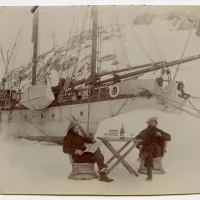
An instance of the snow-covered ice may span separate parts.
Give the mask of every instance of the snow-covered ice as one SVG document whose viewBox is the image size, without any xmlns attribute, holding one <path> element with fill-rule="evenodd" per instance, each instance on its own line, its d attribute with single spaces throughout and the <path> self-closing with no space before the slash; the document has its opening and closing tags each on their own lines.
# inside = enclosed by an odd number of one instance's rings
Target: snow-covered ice
<svg viewBox="0 0 200 200">
<path fill-rule="evenodd" d="M 19 141 L 8 141 L 3 133 L 1 133 L 0 152 L 1 163 L 0 168 L 0 178 L 1 176 L 0 188 L 1 192 L 9 194 L 77 194 L 131 195 L 164 194 L 195 193 L 199 192 L 200 178 L 199 168 L 200 170 L 199 147 L 200 136 L 198 131 L 199 123 L 199 119 L 194 118 L 187 115 L 171 115 L 155 111 L 136 111 L 119 117 L 119 119 L 109 120 L 109 125 L 116 124 L 117 120 L 121 121 L 123 118 L 126 134 L 134 132 L 136 134 L 146 126 L 145 121 L 150 116 L 159 116 L 159 127 L 165 131 L 170 133 L 172 137 L 172 141 L 168 144 L 167 153 L 163 160 L 163 166 L 167 173 L 164 175 L 154 175 L 153 182 L 147 182 L 145 174 L 138 177 L 132 175 L 120 164 L 111 172 L 110 177 L 115 178 L 114 182 L 109 184 L 101 182 L 97 180 L 85 181 L 75 181 L 67 179 L 71 171 L 71 165 L 69 161 L 68 155 L 63 153 L 61 146 L 49 145 L 45 143 L 32 142 L 23 140 Z M 140 164 L 136 162 L 138 154 L 138 150 L 134 149 L 125 159 L 137 170 Z M 111 155 L 109 151 L 101 144 L 101 148 L 107 160 Z M 102 123 L 97 132 L 98 136 L 105 131 L 101 127 L 106 125 Z M 115 143 L 119 148 L 123 144 Z"/>
</svg>

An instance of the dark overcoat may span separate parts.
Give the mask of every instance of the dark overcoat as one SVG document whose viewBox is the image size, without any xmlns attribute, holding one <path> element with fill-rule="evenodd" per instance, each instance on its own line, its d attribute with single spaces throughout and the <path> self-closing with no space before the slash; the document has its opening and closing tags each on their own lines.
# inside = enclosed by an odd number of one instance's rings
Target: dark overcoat
<svg viewBox="0 0 200 200">
<path fill-rule="evenodd" d="M 86 147 L 84 143 L 86 143 L 90 144 L 94 143 L 93 138 L 80 136 L 79 134 L 74 132 L 73 130 L 69 130 L 66 136 L 64 137 L 63 142 L 63 151 L 64 153 L 72 155 L 73 161 L 77 163 L 86 163 L 84 162 L 94 163 L 95 161 L 93 154 L 94 153 L 86 152 L 81 155 L 75 154 L 76 150 L 80 150 L 85 151 L 86 149 Z"/>
<path fill-rule="evenodd" d="M 161 148 L 161 155 L 163 155 L 164 151 L 165 141 L 171 141 L 171 136 L 170 134 L 163 131 L 163 130 L 156 128 L 158 127 L 152 127 L 154 128 L 147 127 L 147 128 L 141 131 L 136 137 L 136 138 L 141 139 L 144 141 L 139 144 L 142 145 L 143 145 L 143 149 L 144 149 L 148 146 L 152 144 Z M 154 133 L 159 132 L 161 133 L 161 136 L 158 136 Z M 136 147 L 139 148 L 139 145 Z"/>
</svg>

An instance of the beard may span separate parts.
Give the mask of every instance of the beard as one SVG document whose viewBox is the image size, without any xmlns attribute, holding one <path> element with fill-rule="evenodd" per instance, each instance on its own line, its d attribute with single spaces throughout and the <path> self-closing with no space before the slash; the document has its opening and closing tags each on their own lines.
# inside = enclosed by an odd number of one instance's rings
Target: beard
<svg viewBox="0 0 200 200">
<path fill-rule="evenodd" d="M 147 128 L 150 129 L 155 129 L 156 126 L 154 125 L 148 125 Z"/>
<path fill-rule="evenodd" d="M 74 130 L 73 128 L 74 133 L 77 134 L 78 134 L 78 130 Z"/>
</svg>

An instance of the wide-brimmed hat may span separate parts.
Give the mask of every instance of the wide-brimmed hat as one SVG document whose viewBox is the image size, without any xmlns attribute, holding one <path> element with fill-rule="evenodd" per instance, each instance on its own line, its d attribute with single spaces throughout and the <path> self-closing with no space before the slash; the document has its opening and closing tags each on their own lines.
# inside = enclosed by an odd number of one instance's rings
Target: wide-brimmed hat
<svg viewBox="0 0 200 200">
<path fill-rule="evenodd" d="M 70 121 L 68 128 L 68 130 L 77 126 L 78 126 L 78 122 L 74 120 L 72 121 Z"/>
<path fill-rule="evenodd" d="M 158 123 L 158 118 L 156 117 L 152 117 L 150 118 L 145 122 L 148 124 L 152 121 L 156 121 L 154 122 Z"/>
</svg>

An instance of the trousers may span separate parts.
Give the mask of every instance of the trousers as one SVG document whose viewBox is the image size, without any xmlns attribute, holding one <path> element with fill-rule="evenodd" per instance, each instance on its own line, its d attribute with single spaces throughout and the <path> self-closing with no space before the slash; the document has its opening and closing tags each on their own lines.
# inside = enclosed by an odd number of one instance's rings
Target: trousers
<svg viewBox="0 0 200 200">
<path fill-rule="evenodd" d="M 94 153 L 86 152 L 81 155 L 73 155 L 72 158 L 73 156 L 73 161 L 76 163 L 97 163 L 98 169 L 100 170 L 106 167 L 106 165 L 104 163 L 104 156 L 101 152 L 100 148 L 98 148 Z"/>
<path fill-rule="evenodd" d="M 145 147 L 143 149 L 141 153 L 144 154 L 142 153 L 146 153 L 144 165 L 146 167 L 153 167 L 153 158 L 161 157 L 162 153 L 161 148 L 159 145 L 151 144 L 149 145 L 148 145 Z"/>
</svg>

